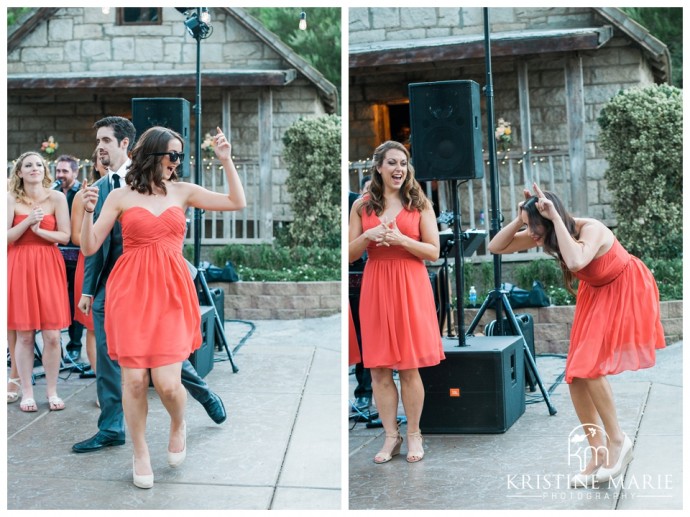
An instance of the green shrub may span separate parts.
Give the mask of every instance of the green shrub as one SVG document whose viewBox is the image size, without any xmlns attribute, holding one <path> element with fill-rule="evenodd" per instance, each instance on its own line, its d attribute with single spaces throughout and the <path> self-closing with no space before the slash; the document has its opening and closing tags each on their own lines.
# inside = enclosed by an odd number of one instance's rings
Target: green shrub
<svg viewBox="0 0 690 517">
<path fill-rule="evenodd" d="M 286 131 L 283 140 L 285 147 L 284 155 L 289 173 L 286 183 L 287 189 L 291 196 L 291 203 L 294 219 L 289 228 L 292 244 L 328 248 L 341 248 L 341 118 L 335 115 L 327 115 L 313 119 L 300 119 Z"/>
<path fill-rule="evenodd" d="M 618 224 L 616 235 L 625 248 L 635 256 L 659 259 L 673 259 L 682 255 L 682 182 L 683 140 L 684 134 L 682 104 L 682 90 L 668 85 L 659 85 L 641 89 L 636 89 L 619 92 L 602 110 L 598 122 L 601 128 L 600 145 L 606 151 L 609 167 L 604 176 L 612 196 L 612 206 L 617 215 Z"/>
<path fill-rule="evenodd" d="M 645 259 L 644 262 L 654 275 L 660 294 L 661 301 L 672 300 L 682 300 L 683 272 L 683 264 L 681 258 L 667 260 L 659 259 Z"/>
<path fill-rule="evenodd" d="M 307 248 L 302 246 L 290 247 L 267 245 L 269 244 L 253 245 L 232 244 L 214 251 L 214 264 L 222 267 L 226 261 L 231 261 L 242 281 L 339 281 L 341 277 L 341 262 L 340 249 Z"/>
</svg>

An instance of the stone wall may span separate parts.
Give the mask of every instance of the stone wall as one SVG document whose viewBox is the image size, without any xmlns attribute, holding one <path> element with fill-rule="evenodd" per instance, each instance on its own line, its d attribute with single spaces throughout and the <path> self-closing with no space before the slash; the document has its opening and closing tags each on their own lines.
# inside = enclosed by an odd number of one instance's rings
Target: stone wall
<svg viewBox="0 0 690 517">
<path fill-rule="evenodd" d="M 341 312 L 341 282 L 238 282 L 234 283 L 218 282 L 210 282 L 209 287 L 221 287 L 224 291 L 225 319 L 239 319 L 248 320 L 317 318 L 336 314 Z"/>
<path fill-rule="evenodd" d="M 8 74 L 58 75 L 62 73 L 131 71 L 160 72 L 196 69 L 196 41 L 187 34 L 183 24 L 184 16 L 172 8 L 162 8 L 162 25 L 120 26 L 115 24 L 115 8 L 107 16 L 98 8 L 60 8 L 53 18 L 39 25 L 7 58 Z M 95 146 L 94 122 L 105 115 L 118 115 L 131 118 L 131 98 L 166 97 L 184 98 L 191 102 L 190 133 L 193 146 L 196 132 L 194 110 L 196 90 L 192 88 L 146 88 L 122 90 L 58 90 L 29 93 L 8 92 L 7 117 L 7 158 L 12 160 L 27 150 L 38 150 L 42 141 L 52 135 L 59 143 L 58 153 L 72 154 L 82 159 L 90 159 Z M 272 87 L 273 121 L 272 150 L 272 217 L 275 222 L 292 220 L 290 197 L 285 186 L 288 172 L 283 156 L 283 137 L 286 130 L 300 118 L 321 116 L 326 113 L 317 88 L 305 78 L 299 75 L 288 87 Z M 202 135 L 215 132 L 216 126 L 229 127 L 235 160 L 259 162 L 258 109 L 260 87 L 205 88 L 202 74 Z M 240 26 L 221 9 L 213 9 L 213 35 L 202 42 L 202 69 L 289 69 L 293 67 L 250 32 Z M 223 121 L 223 98 L 229 96 L 231 120 Z"/>
<path fill-rule="evenodd" d="M 651 72 L 640 50 L 618 32 L 614 32 L 614 38 L 597 51 L 581 52 L 585 91 L 587 188 L 589 211 L 587 215 L 615 224 L 615 216 L 610 206 L 610 196 L 603 176 L 607 166 L 605 155 L 598 145 L 599 129 L 597 119 L 602 107 L 620 90 L 654 84 Z M 382 113 L 376 110 L 378 105 L 406 102 L 408 83 L 448 80 L 472 80 L 482 85 L 486 84 L 484 60 L 451 63 L 402 66 L 385 73 L 350 75 L 349 117 L 350 135 L 349 160 L 354 161 L 367 159 L 377 144 L 377 129 Z M 463 35 L 483 34 L 482 8 L 352 8 L 349 15 L 350 45 L 354 46 L 385 42 Z M 542 54 L 523 58 L 527 64 L 530 93 L 532 144 L 542 149 L 568 149 L 565 96 L 564 54 Z M 602 26 L 605 22 L 596 19 L 595 11 L 590 8 L 496 8 L 490 10 L 491 34 L 505 31 Z M 520 127 L 516 58 L 492 58 L 495 117 L 511 121 L 515 137 L 513 147 L 519 151 Z M 484 128 L 484 150 L 488 147 Z M 485 98 L 482 94 L 481 103 L 484 108 Z M 487 117 L 482 114 L 482 125 Z"/>
<path fill-rule="evenodd" d="M 570 333 L 574 316 L 574 306 L 550 306 L 552 307 L 518 309 L 514 311 L 516 314 L 531 313 L 534 323 L 535 350 L 536 354 L 551 353 L 566 354 L 568 350 Z M 676 342 L 683 339 L 683 328 L 682 324 L 683 312 L 683 301 L 666 301 L 660 303 L 661 317 L 667 344 Z M 495 318 L 495 312 L 487 309 L 474 333 L 483 333 L 484 326 Z M 466 329 L 477 313 L 478 309 L 465 309 L 464 314 Z"/>
</svg>

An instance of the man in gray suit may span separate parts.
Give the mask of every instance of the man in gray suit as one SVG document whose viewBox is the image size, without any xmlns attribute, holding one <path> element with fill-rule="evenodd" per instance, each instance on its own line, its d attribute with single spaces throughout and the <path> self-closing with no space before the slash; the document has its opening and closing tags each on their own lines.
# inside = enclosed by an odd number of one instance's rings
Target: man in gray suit
<svg viewBox="0 0 690 517">
<path fill-rule="evenodd" d="M 92 452 L 110 446 L 122 445 L 125 441 L 124 418 L 122 404 L 121 374 L 119 365 L 108 356 L 107 339 L 104 328 L 105 288 L 108 277 L 117 259 L 123 254 L 123 244 L 120 223 L 116 222 L 110 235 L 105 240 L 98 252 L 86 258 L 83 288 L 86 302 L 78 308 L 86 312 L 92 309 L 97 346 L 97 392 L 101 410 L 98 422 L 99 431 L 89 439 L 74 444 L 72 450 L 78 453 Z M 136 131 L 132 123 L 125 118 L 112 116 L 96 121 L 98 158 L 109 171 L 93 185 L 99 187 L 99 198 L 95 208 L 94 221 L 98 218 L 105 199 L 113 189 L 125 186 L 125 177 L 130 161 L 127 153 L 134 143 Z M 214 422 L 221 423 L 227 418 L 222 401 L 199 376 L 187 359 L 182 365 L 182 383 L 192 396 L 201 403 Z"/>
</svg>

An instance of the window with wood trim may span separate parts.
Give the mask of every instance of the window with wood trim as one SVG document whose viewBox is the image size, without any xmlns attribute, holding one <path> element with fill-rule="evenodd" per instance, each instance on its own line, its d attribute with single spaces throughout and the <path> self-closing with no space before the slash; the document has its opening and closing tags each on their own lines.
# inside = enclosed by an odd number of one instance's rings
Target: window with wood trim
<svg viewBox="0 0 690 517">
<path fill-rule="evenodd" d="M 117 25 L 160 25 L 162 22 L 162 8 L 117 8 Z"/>
</svg>

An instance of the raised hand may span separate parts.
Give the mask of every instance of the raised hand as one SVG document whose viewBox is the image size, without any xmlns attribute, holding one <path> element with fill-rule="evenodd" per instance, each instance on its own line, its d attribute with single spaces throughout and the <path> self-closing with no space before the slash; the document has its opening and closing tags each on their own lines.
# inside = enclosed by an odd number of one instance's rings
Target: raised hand
<svg viewBox="0 0 690 517">
<path fill-rule="evenodd" d="M 214 137 L 214 150 L 216 157 L 220 160 L 231 158 L 231 145 L 219 127 L 217 127 L 217 133 Z"/>
<path fill-rule="evenodd" d="M 82 184 L 81 194 L 83 202 L 83 206 L 85 213 L 92 213 L 95 209 L 96 204 L 98 200 L 98 194 L 99 190 L 98 187 L 88 186 L 88 182 L 84 181 L 83 186 Z"/>
<path fill-rule="evenodd" d="M 524 188 L 523 190 L 524 200 L 518 203 L 518 215 L 520 212 L 520 210 L 526 201 L 530 199 L 532 197 L 532 193 L 528 189 Z"/>
<path fill-rule="evenodd" d="M 541 216 L 547 219 L 552 220 L 559 216 L 553 204 L 544 194 L 536 183 L 534 183 L 533 186 L 535 192 L 538 198 L 537 203 L 537 207 L 539 212 Z"/>
</svg>

